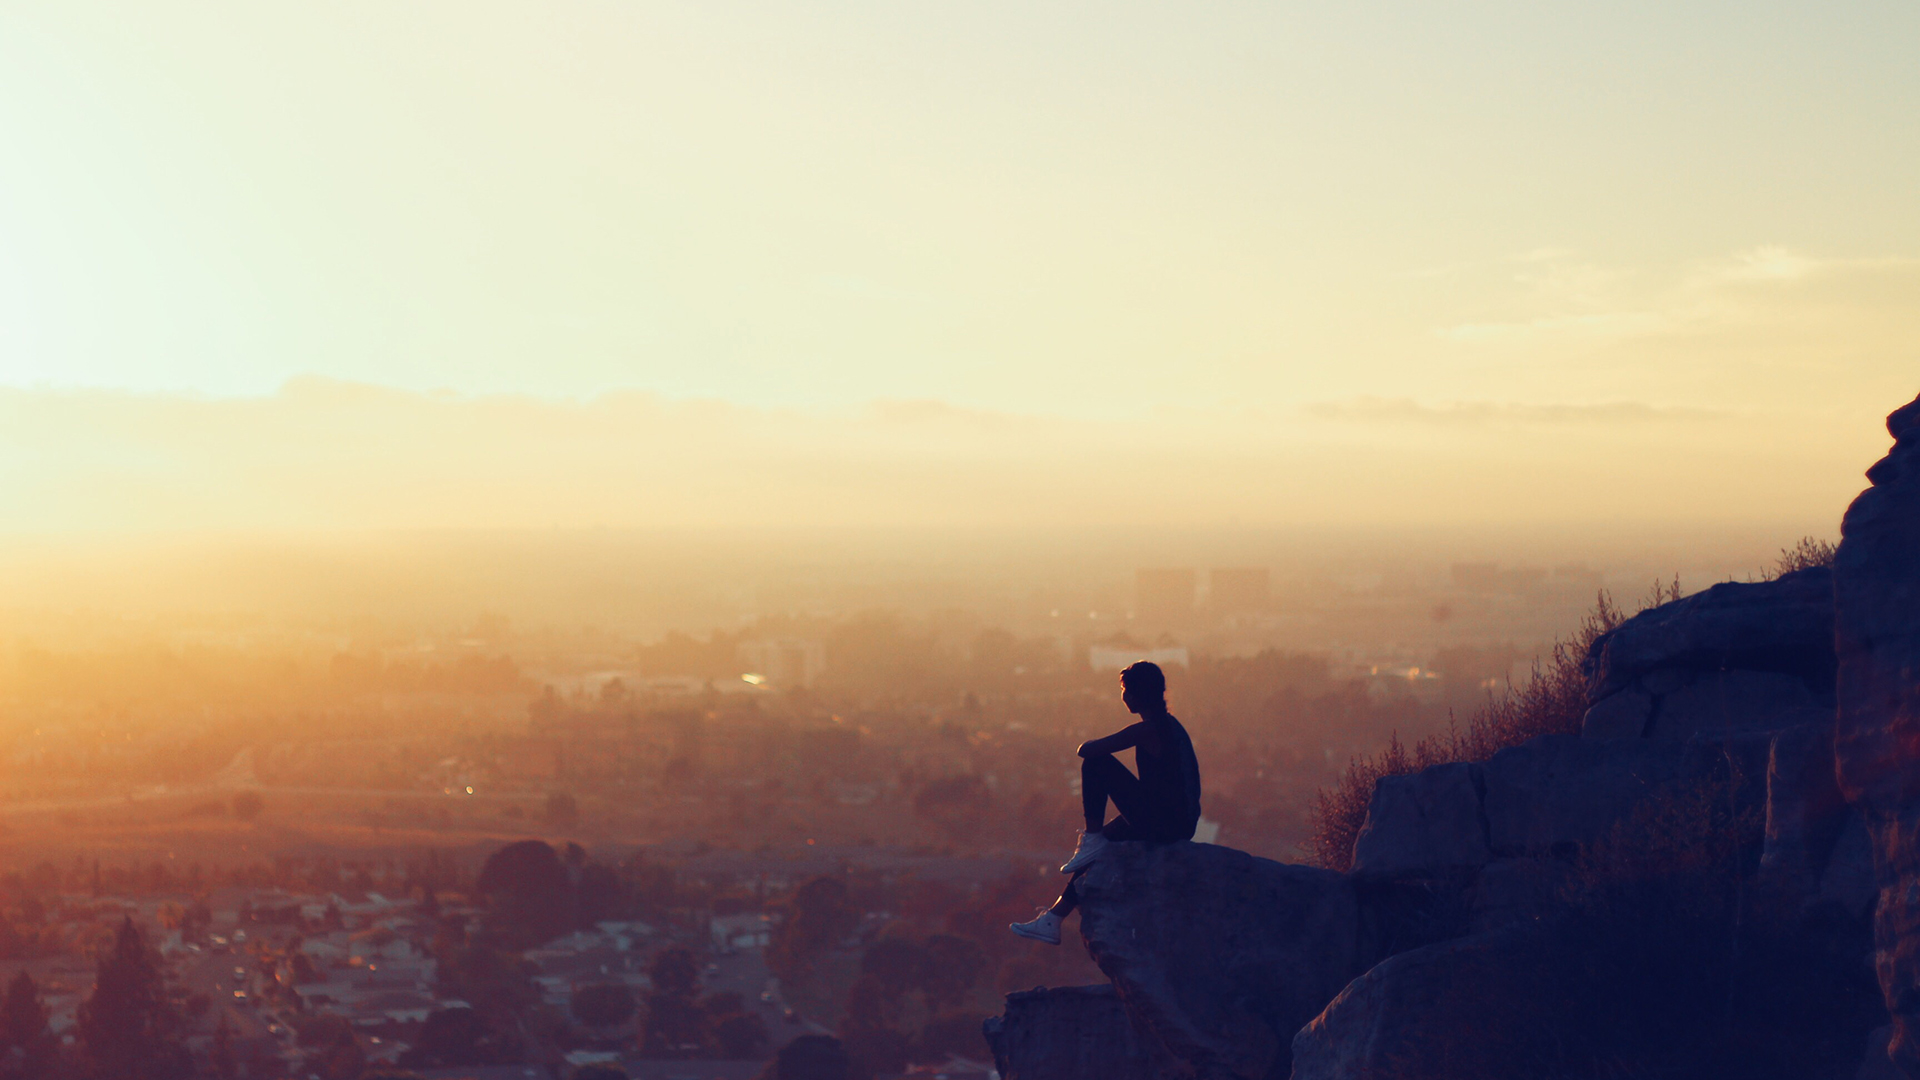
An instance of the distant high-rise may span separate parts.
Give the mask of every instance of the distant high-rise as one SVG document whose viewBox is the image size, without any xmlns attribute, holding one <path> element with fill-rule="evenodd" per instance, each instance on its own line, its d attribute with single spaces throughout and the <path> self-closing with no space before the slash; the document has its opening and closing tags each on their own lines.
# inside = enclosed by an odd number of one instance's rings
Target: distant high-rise
<svg viewBox="0 0 1920 1080">
<path fill-rule="evenodd" d="M 1191 568 L 1141 569 L 1136 572 L 1135 615 L 1138 620 L 1151 624 L 1179 623 L 1190 619 L 1194 611 L 1197 585 L 1197 572 Z"/>
<path fill-rule="evenodd" d="M 756 680 L 764 680 L 774 686 L 784 688 L 812 686 L 825 667 L 825 647 L 820 641 L 788 638 L 754 639 L 741 642 L 738 648 L 739 661 Z"/>
<path fill-rule="evenodd" d="M 1270 574 L 1267 568 L 1213 568 L 1209 576 L 1209 607 L 1218 614 L 1248 613 L 1264 610 L 1268 605 L 1270 593 Z"/>
</svg>

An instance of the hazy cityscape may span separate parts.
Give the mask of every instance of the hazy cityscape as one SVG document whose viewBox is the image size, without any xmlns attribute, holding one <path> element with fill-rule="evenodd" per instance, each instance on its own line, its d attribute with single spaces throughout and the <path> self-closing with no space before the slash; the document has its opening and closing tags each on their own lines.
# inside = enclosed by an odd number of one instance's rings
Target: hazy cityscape
<svg viewBox="0 0 1920 1080">
<path fill-rule="evenodd" d="M 1920 1080 L 1920 198 L 1920 6 L 1912 3 L 1382 4 L 584 0 L 5 0 L 0 3 L 0 1080 Z"/>
<path fill-rule="evenodd" d="M 1074 812 L 1071 746 L 1117 724 L 1116 672 L 1140 657 L 1158 661 L 1208 772 L 1202 838 L 1279 859 L 1299 859 L 1315 795 L 1357 755 L 1459 723 L 1518 683 L 1603 592 L 1634 597 L 1660 580 L 1649 565 L 1450 559 L 1374 537 L 1376 551 L 1296 544 L 1287 562 L 1167 565 L 1045 563 L 1044 538 L 1027 566 L 812 560 L 754 568 L 716 556 L 648 574 L 658 540 L 561 537 L 515 547 L 541 585 L 502 583 L 497 601 L 456 615 L 417 598 L 403 617 L 326 609 L 327 597 L 249 594 L 245 572 L 202 594 L 214 610 L 165 610 L 178 595 L 130 596 L 124 609 L 13 610 L 0 680 L 4 711 L 4 973 L 25 973 L 47 1019 L 44 1068 L 91 1037 L 85 1010 L 98 962 L 131 927 L 153 960 L 183 1062 L 220 1077 L 500 1076 L 618 1062 L 630 1077 L 683 1076 L 759 1075 L 772 1051 L 809 1032 L 838 1036 L 859 1075 L 984 1075 L 991 1068 L 979 1025 L 1008 990 L 1099 980 L 1085 956 L 1011 939 L 1003 926 L 1043 901 Z M 335 558 L 332 603 L 357 603 L 414 557 L 403 545 Z M 440 538 L 434 559 L 473 580 L 499 572 L 500 540 Z M 605 621 L 567 625 L 552 617 L 553 596 L 586 595 L 611 580 L 630 593 L 595 601 Z M 1765 549 L 1729 543 L 1723 566 L 1687 568 L 1701 578 L 1765 564 Z M 661 629 L 653 603 L 678 612 L 686 627 Z M 174 580 L 212 573 L 182 554 Z M 1187 551 L 1257 549 L 1196 538 Z"/>
</svg>

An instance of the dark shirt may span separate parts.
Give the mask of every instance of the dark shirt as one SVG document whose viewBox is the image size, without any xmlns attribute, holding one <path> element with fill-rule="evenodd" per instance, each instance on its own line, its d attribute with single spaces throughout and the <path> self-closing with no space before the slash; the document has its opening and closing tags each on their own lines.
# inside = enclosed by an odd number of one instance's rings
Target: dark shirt
<svg viewBox="0 0 1920 1080">
<path fill-rule="evenodd" d="M 1198 763 L 1189 735 L 1179 721 L 1170 714 L 1162 714 L 1157 718 L 1142 720 L 1112 735 L 1089 742 L 1082 747 L 1082 754 L 1113 753 L 1131 746 L 1135 751 L 1135 762 L 1143 793 L 1155 806 L 1188 826 L 1198 821 L 1201 814 L 1201 784 Z"/>
</svg>

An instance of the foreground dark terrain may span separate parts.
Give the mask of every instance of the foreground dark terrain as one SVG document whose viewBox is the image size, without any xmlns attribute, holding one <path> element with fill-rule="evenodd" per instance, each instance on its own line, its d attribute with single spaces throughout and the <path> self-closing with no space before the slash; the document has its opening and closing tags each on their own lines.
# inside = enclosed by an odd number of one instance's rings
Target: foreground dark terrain
<svg viewBox="0 0 1920 1080">
<path fill-rule="evenodd" d="M 1288 865 L 1199 845 L 1129 849 L 1096 865 L 1086 878 L 1081 935 L 1112 987 L 1017 993 L 987 1029 L 1005 1078 L 1093 1076 L 1360 1078 L 1683 1077 L 1848 1078 L 1917 1075 L 1911 813 L 1920 784 L 1911 729 L 1920 692 L 1920 400 L 1889 417 L 1896 445 L 1846 515 L 1838 552 L 1804 544 L 1770 581 L 1722 584 L 1621 619 L 1604 612 L 1586 637 L 1572 707 L 1544 692 L 1484 713 L 1467 733 L 1372 759 L 1347 777 L 1372 781 L 1364 812 L 1347 851 L 1325 843 L 1320 867 Z M 1348 806 L 1336 795 L 1321 805 L 1334 825 Z"/>
</svg>

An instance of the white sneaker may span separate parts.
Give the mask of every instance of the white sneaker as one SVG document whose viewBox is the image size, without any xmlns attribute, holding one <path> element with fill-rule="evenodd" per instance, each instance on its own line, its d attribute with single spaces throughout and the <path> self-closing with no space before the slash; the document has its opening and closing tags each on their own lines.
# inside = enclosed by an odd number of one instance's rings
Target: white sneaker
<svg viewBox="0 0 1920 1080">
<path fill-rule="evenodd" d="M 1053 945 L 1059 945 L 1061 941 L 1061 929 L 1063 918 L 1049 910 L 1041 914 L 1030 922 L 1010 924 L 1010 929 L 1018 936 Z"/>
<path fill-rule="evenodd" d="M 1082 831 L 1076 851 L 1065 864 L 1061 865 L 1060 872 L 1070 874 L 1085 868 L 1098 858 L 1109 846 L 1109 842 L 1103 833 L 1090 833 Z"/>
</svg>

